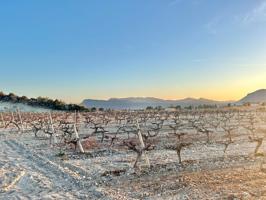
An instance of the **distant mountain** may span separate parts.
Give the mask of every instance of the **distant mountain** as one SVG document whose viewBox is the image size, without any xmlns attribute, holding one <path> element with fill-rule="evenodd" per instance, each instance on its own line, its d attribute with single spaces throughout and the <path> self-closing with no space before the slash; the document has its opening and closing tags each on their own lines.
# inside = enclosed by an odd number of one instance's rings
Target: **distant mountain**
<svg viewBox="0 0 266 200">
<path fill-rule="evenodd" d="M 99 100 L 87 99 L 85 100 L 80 104 L 88 108 L 97 107 L 95 108 L 114 109 L 119 109 L 117 110 L 126 109 L 144 109 L 149 106 L 155 107 L 157 106 L 161 106 L 165 108 L 168 107 L 172 106 L 176 106 L 178 105 L 182 107 L 190 106 L 209 105 L 225 105 L 232 102 L 227 101 L 221 102 L 223 101 L 217 101 L 201 98 L 197 99 L 193 98 L 189 98 L 178 100 L 166 100 L 150 97 L 132 97 L 128 98 L 112 98 L 108 100 Z"/>
<path fill-rule="evenodd" d="M 261 103 L 266 102 L 266 89 L 262 89 L 258 90 L 254 92 L 249 94 L 245 97 L 236 103 L 239 103 L 237 104 L 250 103 Z"/>
</svg>

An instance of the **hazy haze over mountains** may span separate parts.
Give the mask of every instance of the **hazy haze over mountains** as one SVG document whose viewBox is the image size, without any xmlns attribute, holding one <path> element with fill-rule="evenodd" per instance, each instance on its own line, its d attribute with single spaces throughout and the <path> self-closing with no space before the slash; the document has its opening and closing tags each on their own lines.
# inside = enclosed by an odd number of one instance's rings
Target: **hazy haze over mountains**
<svg viewBox="0 0 266 200">
<path fill-rule="evenodd" d="M 177 100 L 165 100 L 157 98 L 149 97 L 140 97 L 118 98 L 111 98 L 108 100 L 100 100 L 86 99 L 81 103 L 86 107 L 92 107 L 108 109 L 144 109 L 149 106 L 155 107 L 157 106 L 161 106 L 165 108 L 168 107 L 172 106 L 176 106 L 178 105 L 182 107 L 190 106 L 209 105 L 225 105 L 229 103 L 239 104 L 248 103 L 259 103 L 266 102 L 266 89 L 261 89 L 249 94 L 245 97 L 242 99 L 238 101 L 217 101 L 208 99 L 200 98 L 199 99 L 193 98 L 188 98 Z"/>
<path fill-rule="evenodd" d="M 86 107 L 92 107 L 110 109 L 144 109 L 149 106 L 155 107 L 157 106 L 168 107 L 172 106 L 176 106 L 178 105 L 183 107 L 193 105 L 191 106 L 208 105 L 224 105 L 232 102 L 230 101 L 217 101 L 201 98 L 197 99 L 193 98 L 189 98 L 178 100 L 165 100 L 157 98 L 149 97 L 131 97 L 129 98 L 112 98 L 108 100 L 99 100 L 87 99 L 82 102 L 82 104 Z"/>
</svg>

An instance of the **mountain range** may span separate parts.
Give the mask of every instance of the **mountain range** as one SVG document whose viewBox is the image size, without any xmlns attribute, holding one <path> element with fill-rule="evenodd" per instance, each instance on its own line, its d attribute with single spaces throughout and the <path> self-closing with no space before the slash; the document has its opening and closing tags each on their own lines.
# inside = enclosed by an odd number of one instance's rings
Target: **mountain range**
<svg viewBox="0 0 266 200">
<path fill-rule="evenodd" d="M 144 109 L 149 106 L 154 107 L 160 106 L 166 108 L 172 106 L 179 106 L 184 107 L 189 106 L 212 105 L 222 106 L 230 103 L 236 105 L 241 105 L 247 103 L 266 103 L 266 89 L 261 89 L 254 92 L 250 93 L 240 100 L 238 101 L 217 101 L 208 99 L 200 98 L 199 99 L 193 98 L 188 98 L 177 100 L 167 100 L 151 97 L 140 97 L 118 98 L 112 98 L 108 100 L 102 100 L 86 99 L 80 104 L 85 107 L 90 108 L 96 107 L 94 108 L 115 109 L 119 110 L 126 109 Z M 27 103 L 14 103 L 14 97 L 13 100 L 3 99 L 6 101 L 0 101 L 0 111 L 11 110 L 15 110 L 18 108 L 23 111 L 35 111 L 40 112 L 45 111 L 49 107 L 37 106 L 32 107 Z"/>
<path fill-rule="evenodd" d="M 232 101 L 217 101 L 201 98 L 197 99 L 193 98 L 189 98 L 177 100 L 166 100 L 157 98 L 149 97 L 130 97 L 128 98 L 112 98 L 108 100 L 99 100 L 87 99 L 83 101 L 81 105 L 85 106 L 86 107 L 92 107 L 108 109 L 119 109 L 117 110 L 126 109 L 144 109 L 149 106 L 155 107 L 160 106 L 166 108 L 166 107 L 175 106 L 180 105 L 178 106 L 184 107 L 188 106 L 211 105 L 225 105 L 229 103 L 232 103 Z"/>
<path fill-rule="evenodd" d="M 214 105 L 221 106 L 229 104 L 229 103 L 239 105 L 246 103 L 259 103 L 266 102 L 266 89 L 261 89 L 249 94 L 245 97 L 238 101 L 217 101 L 208 99 L 200 98 L 199 99 L 193 98 L 188 98 L 177 100 L 166 100 L 157 98 L 149 97 L 140 97 L 118 98 L 112 98 L 108 100 L 102 100 L 86 99 L 80 104 L 89 108 L 93 107 L 97 108 L 112 109 L 119 109 L 117 110 L 126 109 L 144 109 L 149 106 L 155 107 L 158 106 L 164 107 L 164 108 L 172 106 L 176 106 L 178 105 L 182 107 L 191 106 L 210 105 Z"/>
</svg>

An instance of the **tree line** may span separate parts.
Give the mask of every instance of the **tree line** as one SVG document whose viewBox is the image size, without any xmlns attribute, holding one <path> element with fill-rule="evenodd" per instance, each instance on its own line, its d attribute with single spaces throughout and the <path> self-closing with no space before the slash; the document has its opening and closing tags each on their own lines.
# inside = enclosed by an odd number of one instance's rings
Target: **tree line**
<svg viewBox="0 0 266 200">
<path fill-rule="evenodd" d="M 54 100 L 47 97 L 29 98 L 25 96 L 18 96 L 13 93 L 5 94 L 4 93 L 0 91 L 0 102 L 19 103 L 20 103 L 34 107 L 38 107 L 50 109 L 54 110 L 65 111 L 89 111 L 89 109 L 88 109 L 83 106 L 82 106 L 75 104 L 67 104 L 64 102 L 60 100 L 56 99 Z"/>
</svg>

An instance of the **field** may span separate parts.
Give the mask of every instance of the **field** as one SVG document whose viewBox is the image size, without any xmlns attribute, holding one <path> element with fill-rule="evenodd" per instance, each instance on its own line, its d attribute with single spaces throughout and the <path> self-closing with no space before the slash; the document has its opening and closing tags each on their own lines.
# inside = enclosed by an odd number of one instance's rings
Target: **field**
<svg viewBox="0 0 266 200">
<path fill-rule="evenodd" d="M 37 113 L 16 111 L 0 113 L 0 199 L 163 199 L 266 199 L 266 168 L 265 157 L 266 113 L 264 109 L 242 108 L 226 108 L 221 109 L 184 110 L 170 111 L 113 111 L 84 113 L 50 112 Z"/>
</svg>

